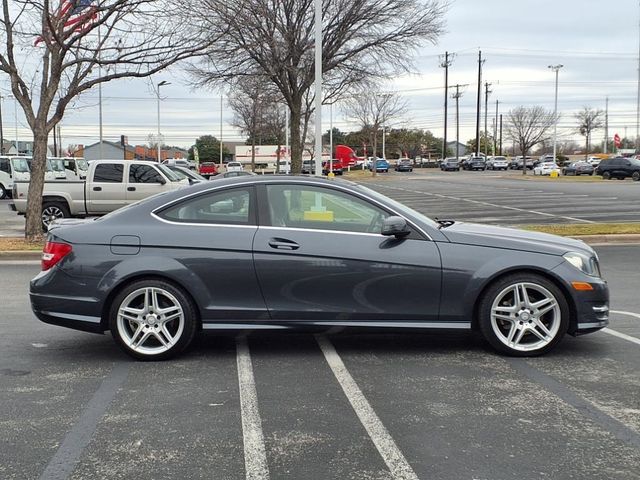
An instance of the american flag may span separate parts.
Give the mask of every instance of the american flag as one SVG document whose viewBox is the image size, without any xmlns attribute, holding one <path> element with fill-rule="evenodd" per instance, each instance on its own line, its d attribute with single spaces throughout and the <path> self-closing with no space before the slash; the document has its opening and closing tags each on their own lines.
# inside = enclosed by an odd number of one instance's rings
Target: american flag
<svg viewBox="0 0 640 480">
<path fill-rule="evenodd" d="M 96 0 L 62 0 L 56 12 L 51 17 L 51 21 L 55 28 L 59 22 L 64 20 L 63 31 L 65 34 L 70 31 L 81 32 L 89 27 L 91 23 L 97 16 L 97 10 L 94 4 Z M 42 36 L 38 36 L 34 44 L 35 45 L 43 41 L 47 32 L 44 32 Z"/>
</svg>

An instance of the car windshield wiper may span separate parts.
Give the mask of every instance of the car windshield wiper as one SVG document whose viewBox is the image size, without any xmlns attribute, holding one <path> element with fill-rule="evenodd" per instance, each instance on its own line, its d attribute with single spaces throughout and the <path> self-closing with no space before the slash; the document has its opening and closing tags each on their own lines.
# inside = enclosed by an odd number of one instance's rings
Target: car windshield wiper
<svg viewBox="0 0 640 480">
<path fill-rule="evenodd" d="M 435 218 L 435 220 L 439 225 L 438 229 L 446 228 L 456 223 L 455 220 L 447 219 L 441 219 Z"/>
</svg>

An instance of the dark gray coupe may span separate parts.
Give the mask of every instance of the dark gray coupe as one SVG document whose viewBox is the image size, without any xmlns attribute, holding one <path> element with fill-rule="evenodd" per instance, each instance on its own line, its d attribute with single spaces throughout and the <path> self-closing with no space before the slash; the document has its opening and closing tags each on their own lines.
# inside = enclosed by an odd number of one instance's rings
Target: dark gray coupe
<svg viewBox="0 0 640 480">
<path fill-rule="evenodd" d="M 184 351 L 200 329 L 240 329 L 332 326 L 478 330 L 497 351 L 516 356 L 539 355 L 552 349 L 567 332 L 574 335 L 596 331 L 608 324 L 608 287 L 600 275 L 596 253 L 583 242 L 555 236 L 503 228 L 430 219 L 366 187 L 348 182 L 304 177 L 252 176 L 220 180 L 154 196 L 95 220 L 63 220 L 51 227 L 43 254 L 42 271 L 31 282 L 30 294 L 33 311 L 44 322 L 92 332 L 110 331 L 123 350 L 137 359 L 164 359 Z"/>
</svg>

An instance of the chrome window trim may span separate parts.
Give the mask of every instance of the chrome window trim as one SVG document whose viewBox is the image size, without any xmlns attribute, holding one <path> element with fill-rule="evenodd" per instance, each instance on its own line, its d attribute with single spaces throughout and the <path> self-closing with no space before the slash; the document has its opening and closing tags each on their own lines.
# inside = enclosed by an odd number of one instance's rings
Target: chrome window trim
<svg viewBox="0 0 640 480">
<path fill-rule="evenodd" d="M 267 182 L 249 183 L 251 184 L 241 183 L 228 185 L 214 186 L 209 189 L 192 193 L 192 194 L 168 202 L 152 210 L 151 215 L 156 218 L 167 223 L 178 225 L 189 225 L 189 223 L 181 222 L 174 222 L 163 219 L 156 214 L 156 212 L 176 203 L 181 202 L 193 197 L 208 194 L 220 190 L 242 187 L 242 186 L 254 188 L 261 184 L 266 185 L 280 184 L 289 185 L 307 185 L 338 190 L 344 193 L 350 194 L 369 202 L 379 207 L 405 219 L 409 225 L 410 225 L 423 235 L 430 241 L 434 240 L 424 229 L 420 227 L 414 222 L 390 207 L 376 200 L 337 184 L 329 185 L 323 185 L 316 182 L 311 182 L 303 180 L 296 180 L 294 181 L 285 181 L 280 183 L 277 181 L 273 183 Z M 238 227 L 238 225 L 224 224 L 205 224 L 196 223 L 190 225 L 198 225 L 233 226 Z M 266 227 L 261 225 L 251 225 L 248 227 Z M 326 230 L 332 233 L 337 232 L 334 230 Z M 308 231 L 312 229 L 299 229 L 304 231 Z M 358 234 L 360 232 L 349 232 Z M 368 235 L 378 235 L 376 234 L 365 234 Z"/>
<path fill-rule="evenodd" d="M 259 226 L 258 229 L 273 230 L 281 230 L 303 232 L 331 233 L 353 235 L 362 236 L 383 237 L 381 234 L 377 233 L 357 232 L 341 230 L 322 229 L 310 228 L 289 227 L 281 226 Z"/>
<path fill-rule="evenodd" d="M 183 222 L 175 221 L 171 221 L 163 218 L 155 214 L 155 211 L 152 211 L 150 215 L 156 219 L 162 222 L 173 225 L 197 226 L 202 227 L 221 227 L 244 228 L 248 228 L 257 229 L 259 225 L 242 225 L 234 224 L 212 223 Z"/>
</svg>

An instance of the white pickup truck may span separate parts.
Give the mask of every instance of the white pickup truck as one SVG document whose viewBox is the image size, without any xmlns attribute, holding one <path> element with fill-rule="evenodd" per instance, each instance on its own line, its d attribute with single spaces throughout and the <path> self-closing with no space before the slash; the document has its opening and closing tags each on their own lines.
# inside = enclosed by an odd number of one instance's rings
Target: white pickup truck
<svg viewBox="0 0 640 480">
<path fill-rule="evenodd" d="M 182 179 L 164 165 L 149 161 L 109 160 L 95 160 L 90 163 L 86 181 L 45 181 L 42 202 L 42 223 L 46 227 L 53 221 L 60 218 L 81 217 L 106 214 L 123 206 L 164 191 L 180 188 L 189 185 L 188 179 Z M 9 207 L 21 214 L 26 213 L 29 182 L 15 181 L 13 187 L 13 202 Z"/>
</svg>

